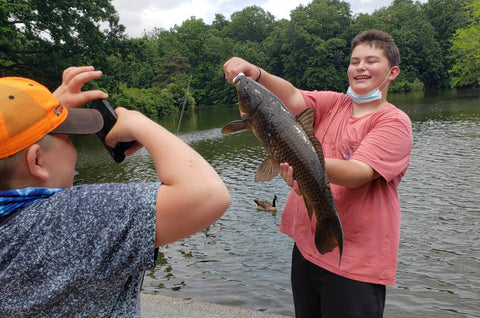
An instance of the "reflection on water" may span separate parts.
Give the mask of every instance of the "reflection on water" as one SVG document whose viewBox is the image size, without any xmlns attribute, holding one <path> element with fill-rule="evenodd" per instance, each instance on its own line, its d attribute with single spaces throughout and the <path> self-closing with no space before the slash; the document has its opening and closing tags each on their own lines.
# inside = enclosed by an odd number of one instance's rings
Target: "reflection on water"
<svg viewBox="0 0 480 318">
<path fill-rule="evenodd" d="M 414 141 L 411 165 L 399 188 L 402 210 L 402 225 L 397 280 L 397 284 L 387 289 L 386 317 L 480 317 L 480 186 L 480 102 L 477 94 L 448 91 L 423 96 L 417 94 L 393 95 L 390 100 L 408 113 L 413 122 Z M 255 183 L 253 179 L 255 169 L 265 157 L 265 152 L 250 131 L 223 136 L 219 131 L 224 124 L 239 117 L 237 108 L 222 107 L 185 115 L 179 136 L 197 150 L 213 165 L 229 188 L 232 198 L 231 206 L 222 218 L 207 229 L 188 238 L 162 248 L 156 269 L 145 276 L 144 291 L 170 296 L 237 306 L 293 316 L 293 308 L 290 285 L 290 264 L 292 240 L 278 232 L 282 210 L 289 190 L 279 176 L 269 182 Z M 127 159 L 121 164 L 114 164 L 95 136 L 75 138 L 79 151 L 78 176 L 86 183 L 100 182 L 150 181 L 157 180 L 153 164 L 144 150 Z M 257 210 L 253 198 L 270 200 L 275 193 L 278 197 L 279 213 L 275 215 Z M 176 130 L 176 118 L 161 121 L 171 132 Z"/>
</svg>

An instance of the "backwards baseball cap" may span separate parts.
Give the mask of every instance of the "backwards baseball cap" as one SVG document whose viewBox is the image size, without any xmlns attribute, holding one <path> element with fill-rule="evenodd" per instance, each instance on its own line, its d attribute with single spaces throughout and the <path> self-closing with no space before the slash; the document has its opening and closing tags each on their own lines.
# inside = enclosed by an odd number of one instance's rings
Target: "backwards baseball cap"
<svg viewBox="0 0 480 318">
<path fill-rule="evenodd" d="M 94 109 L 64 108 L 52 93 L 46 87 L 31 79 L 16 77 L 5 77 L 0 79 L 0 159 L 10 156 L 24 149 L 38 141 L 49 133 L 70 134 L 90 134 L 99 132 L 103 126 L 103 119 L 100 113 Z"/>
</svg>

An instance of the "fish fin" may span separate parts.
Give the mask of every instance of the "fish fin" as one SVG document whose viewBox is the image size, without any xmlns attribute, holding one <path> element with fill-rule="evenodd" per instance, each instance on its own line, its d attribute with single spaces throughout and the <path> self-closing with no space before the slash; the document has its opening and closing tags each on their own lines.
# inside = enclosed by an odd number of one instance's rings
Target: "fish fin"
<svg viewBox="0 0 480 318">
<path fill-rule="evenodd" d="M 312 218 L 313 213 L 313 209 L 309 203 L 308 205 L 306 199 L 305 202 L 307 209 L 308 214 L 310 219 Z"/>
<path fill-rule="evenodd" d="M 221 130 L 222 134 L 226 134 L 236 132 L 238 131 L 251 129 L 250 125 L 248 124 L 247 120 L 235 120 L 225 125 Z"/>
<path fill-rule="evenodd" d="M 315 112 L 314 110 L 310 108 L 306 108 L 306 109 L 296 116 L 297 121 L 299 122 L 307 133 L 308 133 L 310 130 L 312 134 L 314 131 L 313 129 L 315 116 Z"/>
<path fill-rule="evenodd" d="M 255 180 L 256 182 L 263 181 L 269 181 L 275 177 L 279 172 L 279 165 L 272 156 L 268 156 L 260 165 L 257 169 L 255 176 Z"/>
<path fill-rule="evenodd" d="M 322 220 L 317 220 L 315 232 L 315 244 L 318 251 L 322 254 L 330 252 L 336 247 L 338 246 L 340 254 L 340 263 L 343 251 L 343 233 L 340 222 L 337 218 L 327 218 Z"/>
<path fill-rule="evenodd" d="M 312 202 L 308 200 L 306 196 L 303 196 L 305 205 L 310 219 L 311 221 L 314 210 L 313 207 L 313 203 L 310 203 Z M 300 191 L 303 193 L 302 189 L 301 188 L 299 184 Z"/>
<path fill-rule="evenodd" d="M 315 112 L 312 108 L 307 108 L 295 117 L 301 125 L 314 147 L 318 157 L 324 167 L 324 156 L 322 147 L 320 141 L 316 137 L 314 131 L 314 126 Z"/>
</svg>

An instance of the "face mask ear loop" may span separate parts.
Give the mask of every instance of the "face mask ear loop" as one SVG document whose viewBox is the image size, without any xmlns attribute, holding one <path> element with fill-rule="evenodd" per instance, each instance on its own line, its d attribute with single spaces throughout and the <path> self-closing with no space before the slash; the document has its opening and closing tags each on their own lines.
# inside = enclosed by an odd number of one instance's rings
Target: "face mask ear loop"
<svg viewBox="0 0 480 318">
<path fill-rule="evenodd" d="M 387 80 L 391 73 L 391 70 L 394 68 L 390 68 L 385 78 L 377 88 L 381 91 L 380 88 Z"/>
</svg>

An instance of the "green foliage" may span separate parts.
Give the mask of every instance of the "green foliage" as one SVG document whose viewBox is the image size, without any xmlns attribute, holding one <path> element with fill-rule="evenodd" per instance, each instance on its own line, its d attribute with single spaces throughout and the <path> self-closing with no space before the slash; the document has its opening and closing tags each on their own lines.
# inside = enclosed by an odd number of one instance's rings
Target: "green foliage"
<svg viewBox="0 0 480 318">
<path fill-rule="evenodd" d="M 274 16 L 257 6 L 250 6 L 241 11 L 233 13 L 231 17 L 231 22 L 225 25 L 224 32 L 226 36 L 238 42 L 249 41 L 259 43 L 261 42 L 271 33 L 275 20 Z"/>
<path fill-rule="evenodd" d="M 34 77 L 51 87 L 54 82 L 58 85 L 58 80 L 63 69 L 71 65 L 76 65 L 84 63 L 94 51 L 97 56 L 105 51 L 105 41 L 112 39 L 117 41 L 123 38 L 124 27 L 118 24 L 118 15 L 109 0 L 93 0 L 75 1 L 59 0 L 55 1 L 39 0 L 5 0 L 0 2 L 0 15 L 2 19 L 0 23 L 0 62 L 0 75 L 18 75 Z M 106 26 L 105 30 L 100 29 Z"/>
<path fill-rule="evenodd" d="M 156 117 L 165 115 L 176 112 L 176 108 L 174 106 L 175 102 L 173 94 L 169 91 L 165 89 L 155 88 L 132 88 L 121 84 L 120 86 L 119 93 L 110 97 L 111 103 L 117 107 L 122 106 L 130 109 L 137 110 L 150 117 Z"/>
<path fill-rule="evenodd" d="M 450 71 L 453 75 L 452 82 L 452 87 L 473 86 L 480 86 L 480 0 L 474 0 L 465 6 L 468 12 L 469 22 L 465 27 L 457 30 L 453 37 L 451 51 L 454 58 L 455 62 Z"/>
<path fill-rule="evenodd" d="M 168 52 L 165 56 L 161 57 L 157 60 L 156 79 L 156 84 L 161 87 L 165 87 L 169 84 L 175 81 L 176 76 L 184 75 L 190 68 L 187 58 L 183 57 L 177 50 L 173 50 Z"/>
<path fill-rule="evenodd" d="M 87 84 L 87 88 L 99 88 L 108 92 L 113 104 L 139 110 L 150 116 L 163 116 L 181 109 L 187 86 L 192 75 L 187 103 L 190 110 L 203 106 L 234 103 L 236 99 L 235 89 L 224 80 L 223 63 L 233 56 L 239 56 L 269 71 L 290 81 L 299 88 L 345 91 L 348 84 L 346 73 L 350 56 L 350 42 L 355 35 L 362 31 L 374 28 L 383 30 L 392 34 L 401 52 L 401 73 L 391 86 L 392 91 L 407 91 L 433 87 L 464 86 L 475 86 L 479 84 L 479 0 L 429 0 L 426 4 L 409 0 L 394 0 L 391 5 L 367 14 L 352 15 L 349 4 L 341 0 L 313 0 L 307 5 L 300 5 L 291 12 L 290 19 L 276 20 L 272 14 L 257 6 L 250 6 L 232 14 L 229 20 L 218 13 L 211 25 L 193 17 L 168 30 L 158 29 L 149 30 L 141 38 L 127 39 L 111 0 L 58 1 L 36 0 L 2 0 L 0 4 L 0 75 L 21 75 L 39 80 L 52 89 L 59 84 L 62 70 L 71 65 L 93 65 L 104 72 L 102 78 Z"/>
<path fill-rule="evenodd" d="M 291 20 L 280 38 L 281 46 L 281 61 L 283 69 L 283 76 L 297 86 L 306 89 L 332 89 L 343 90 L 345 82 L 346 60 L 349 51 L 344 32 L 350 27 L 351 19 L 348 3 L 335 0 L 315 0 L 310 4 L 304 7 L 300 6 L 291 13 Z"/>
<path fill-rule="evenodd" d="M 404 78 L 397 78 L 391 85 L 389 89 L 390 92 L 398 93 L 403 92 L 417 91 L 421 91 L 424 90 L 424 83 L 422 82 L 417 78 L 412 82 L 408 81 Z"/>
<path fill-rule="evenodd" d="M 314 47 L 314 54 L 308 58 L 307 62 L 310 66 L 306 71 L 302 80 L 305 84 L 305 88 L 310 89 L 337 90 L 342 91 L 344 87 L 348 87 L 348 81 L 346 76 L 345 76 L 347 68 L 346 64 L 347 54 L 345 49 L 347 44 L 345 40 L 336 38 L 326 40 L 320 39 L 316 39 Z"/>
</svg>

